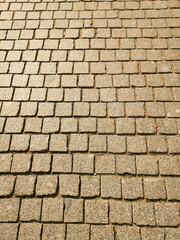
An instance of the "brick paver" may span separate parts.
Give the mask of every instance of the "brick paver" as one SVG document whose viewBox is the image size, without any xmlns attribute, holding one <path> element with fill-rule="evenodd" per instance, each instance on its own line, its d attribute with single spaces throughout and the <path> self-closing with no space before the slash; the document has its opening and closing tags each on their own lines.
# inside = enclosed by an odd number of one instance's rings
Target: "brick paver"
<svg viewBox="0 0 180 240">
<path fill-rule="evenodd" d="M 60 0 L 0 0 L 0 240 L 7 240 L 51 240 L 55 239 L 82 240 L 180 240 L 179 205 L 180 195 L 180 69 L 180 2 L 176 0 Z"/>
</svg>

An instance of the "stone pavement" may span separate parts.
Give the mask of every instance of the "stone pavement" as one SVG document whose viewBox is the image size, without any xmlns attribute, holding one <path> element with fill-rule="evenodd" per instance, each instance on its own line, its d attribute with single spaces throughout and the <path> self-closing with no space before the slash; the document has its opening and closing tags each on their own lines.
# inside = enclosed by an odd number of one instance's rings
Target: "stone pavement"
<svg viewBox="0 0 180 240">
<path fill-rule="evenodd" d="M 0 0 L 0 149 L 0 240 L 64 240 L 180 240 L 179 215 L 180 191 L 180 64 L 180 2 L 176 0 L 115 1 L 47 0 Z"/>
</svg>

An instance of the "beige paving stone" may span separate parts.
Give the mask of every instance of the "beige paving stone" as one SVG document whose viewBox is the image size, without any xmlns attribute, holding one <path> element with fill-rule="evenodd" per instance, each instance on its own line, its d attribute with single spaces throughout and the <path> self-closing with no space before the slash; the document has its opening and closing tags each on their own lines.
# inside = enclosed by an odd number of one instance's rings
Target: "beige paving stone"
<svg viewBox="0 0 180 240">
<path fill-rule="evenodd" d="M 100 156 L 96 156 L 95 167 L 96 165 L 96 173 L 106 174 L 110 174 L 115 173 L 115 156 L 113 155 L 98 155 Z"/>
<path fill-rule="evenodd" d="M 99 176 L 82 176 L 81 179 L 81 196 L 84 197 L 92 197 L 99 196 L 100 194 L 100 180 Z"/>
<path fill-rule="evenodd" d="M 177 226 L 179 223 L 179 214 L 178 205 L 175 203 L 155 203 L 155 213 L 156 217 L 157 225 L 162 226 Z"/>
<path fill-rule="evenodd" d="M 64 240 L 65 238 L 65 225 L 63 224 L 44 224 L 43 227 L 42 239 L 45 240 L 53 240 L 55 238 L 59 238 L 60 240 Z"/>
<path fill-rule="evenodd" d="M 79 194 L 79 184 L 80 182 L 79 177 L 78 175 L 62 174 L 61 174 L 59 179 L 60 183 L 60 194 L 63 196 L 78 196 Z"/>
<path fill-rule="evenodd" d="M 32 240 L 39 239 L 40 239 L 41 230 L 41 226 L 42 227 L 40 223 L 22 223 L 20 227 L 18 238 L 22 240 L 22 239 L 25 240 L 34 239 Z"/>
<path fill-rule="evenodd" d="M 27 151 L 29 147 L 30 136 L 29 135 L 17 134 L 18 135 L 14 135 L 12 136 L 11 147 L 10 146 L 11 151 Z"/>
<path fill-rule="evenodd" d="M 79 223 L 83 222 L 83 200 L 81 199 L 74 199 L 66 198 L 65 201 L 65 205 L 64 218 L 64 222 L 73 223 Z"/>
<path fill-rule="evenodd" d="M 41 172 L 43 173 L 48 172 L 50 171 L 51 163 L 51 155 L 49 154 L 35 154 L 33 155 L 32 168 L 32 172 Z"/>
<path fill-rule="evenodd" d="M 44 198 L 43 200 L 42 217 L 42 221 L 45 222 L 62 222 L 63 220 L 63 205 L 64 207 L 63 199 L 49 198 Z"/>
<path fill-rule="evenodd" d="M 18 214 L 20 201 L 19 199 L 15 199 L 3 198 L 5 199 L 0 199 L 0 221 L 3 222 L 16 222 L 18 219 Z"/>
<path fill-rule="evenodd" d="M 88 148 L 88 136 L 84 134 L 83 135 L 79 134 L 71 134 L 69 146 L 69 150 L 72 152 L 86 152 Z"/>
<path fill-rule="evenodd" d="M 73 172 L 76 173 L 86 173 L 88 174 L 93 173 L 94 169 L 94 155 L 92 154 L 83 154 L 75 153 L 73 159 Z"/>
<path fill-rule="evenodd" d="M 0 173 L 5 173 L 10 172 L 12 160 L 12 155 L 10 154 L 0 154 Z"/>
<path fill-rule="evenodd" d="M 11 168 L 11 172 L 14 173 L 25 173 L 29 172 L 29 171 L 31 167 L 31 155 L 29 154 L 15 154 L 13 157 L 12 165 Z"/>
<path fill-rule="evenodd" d="M 37 177 L 28 175 L 26 176 L 19 176 L 21 175 L 17 176 L 15 188 L 15 195 L 18 196 L 32 196 L 34 195 L 35 185 L 36 178 Z"/>
<path fill-rule="evenodd" d="M 14 223 L 1 223 L 0 226 L 0 232 L 2 240 L 10 239 L 11 240 L 15 240 L 17 236 L 18 228 L 18 224 Z"/>
<path fill-rule="evenodd" d="M 113 240 L 114 238 L 114 234 L 113 227 L 110 225 L 103 225 L 105 226 L 98 225 L 100 226 L 96 225 L 91 225 L 91 238 L 92 240 L 101 239 L 106 239 Z"/>
<path fill-rule="evenodd" d="M 108 222 L 108 202 L 106 200 L 100 201 L 102 200 L 86 200 L 85 205 L 85 219 L 86 223 L 104 224 L 107 224 Z"/>
<path fill-rule="evenodd" d="M 123 178 L 122 181 L 122 195 L 124 199 L 135 199 L 142 198 L 143 196 L 143 192 L 142 179 L 140 178 L 134 178 L 130 177 L 132 178 Z"/>
<path fill-rule="evenodd" d="M 89 236 L 90 226 L 86 224 L 68 224 L 67 227 L 67 239 L 69 240 L 76 239 L 74 238 L 79 239 L 83 239 L 88 240 L 89 238 Z"/>
<path fill-rule="evenodd" d="M 34 220 L 38 221 L 40 220 L 41 206 L 41 199 L 23 199 L 21 204 L 20 213 L 20 220 L 23 221 L 30 221 Z"/>
<path fill-rule="evenodd" d="M 167 196 L 168 200 L 179 200 L 180 198 L 180 189 L 179 191 L 180 185 L 180 180 L 179 178 L 175 179 L 177 178 L 166 178 L 165 180 L 167 192 Z"/>
<path fill-rule="evenodd" d="M 155 219 L 153 205 L 152 203 L 134 203 L 133 206 L 133 220 L 136 225 L 140 226 L 140 225 L 144 226 L 148 225 L 149 226 L 154 226 L 155 224 Z"/>
<path fill-rule="evenodd" d="M 173 239 L 171 240 L 177 240 L 179 238 L 180 234 L 180 232 L 178 228 L 167 228 L 166 231 L 166 236 L 167 240 Z"/>
<path fill-rule="evenodd" d="M 58 181 L 57 176 L 49 175 L 41 175 L 43 176 L 38 176 L 37 181 L 36 188 L 36 192 L 37 196 L 48 196 L 56 194 L 57 190 Z"/>
<path fill-rule="evenodd" d="M 112 223 L 123 224 L 131 224 L 132 222 L 132 216 L 131 203 L 124 203 L 116 201 L 112 201 L 111 203 L 110 201 L 110 218 Z"/>
<path fill-rule="evenodd" d="M 158 227 L 158 229 L 154 228 L 141 228 L 141 235 L 143 240 L 151 240 L 149 239 L 155 240 L 155 239 L 159 240 L 163 240 L 164 238 L 164 233 L 163 229 L 159 229 Z"/>
<path fill-rule="evenodd" d="M 67 136 L 65 135 L 54 134 L 52 135 L 51 136 L 49 150 L 53 152 L 67 152 Z"/>
<path fill-rule="evenodd" d="M 72 155 L 70 154 L 54 154 L 53 157 L 52 168 L 52 172 L 63 173 L 70 173 L 72 168 Z"/>
<path fill-rule="evenodd" d="M 106 152 L 106 136 L 100 135 L 91 135 L 89 138 L 89 146 L 90 152 Z"/>
<path fill-rule="evenodd" d="M 122 226 L 118 226 L 117 231 L 117 240 L 123 239 L 136 240 L 140 240 L 140 231 L 138 227 L 132 227 Z"/>
<path fill-rule="evenodd" d="M 132 175 L 136 174 L 136 166 L 134 166 L 138 163 L 135 163 L 135 157 L 133 156 L 126 156 L 116 155 L 116 172 L 119 174 L 134 174 Z"/>
<path fill-rule="evenodd" d="M 46 151 L 48 149 L 48 145 L 49 137 L 48 135 L 32 135 L 31 138 L 30 147 L 30 151 L 34 152 L 38 151 L 42 152 L 40 151 Z"/>
<path fill-rule="evenodd" d="M 7 197 L 11 195 L 13 193 L 15 180 L 15 176 L 4 176 L 6 175 L 2 176 L 4 175 L 0 176 L 0 196 L 3 197 Z"/>
<path fill-rule="evenodd" d="M 147 156 L 143 155 L 141 156 L 136 156 L 136 162 L 137 172 L 140 176 L 141 174 L 144 175 L 157 175 L 158 173 L 158 165 L 157 158 L 154 156 Z"/>
</svg>

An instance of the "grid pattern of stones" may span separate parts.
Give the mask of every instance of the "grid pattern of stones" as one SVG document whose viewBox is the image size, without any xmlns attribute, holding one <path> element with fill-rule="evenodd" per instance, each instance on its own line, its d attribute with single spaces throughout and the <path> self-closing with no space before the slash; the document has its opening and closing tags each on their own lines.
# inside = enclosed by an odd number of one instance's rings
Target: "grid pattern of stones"
<svg viewBox="0 0 180 240">
<path fill-rule="evenodd" d="M 68 0 L 0 0 L 0 235 L 2 240 L 17 239 L 69 239 L 87 239 L 96 240 L 100 239 L 175 240 L 180 239 L 179 220 L 180 180 L 180 80 L 179 76 L 180 70 L 180 5 L 177 0 L 161 1 L 90 1 Z"/>
</svg>

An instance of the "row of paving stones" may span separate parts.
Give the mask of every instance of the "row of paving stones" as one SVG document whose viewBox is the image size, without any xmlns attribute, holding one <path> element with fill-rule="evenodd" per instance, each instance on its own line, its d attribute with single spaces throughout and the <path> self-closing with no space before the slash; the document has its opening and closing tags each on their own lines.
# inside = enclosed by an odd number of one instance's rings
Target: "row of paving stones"
<svg viewBox="0 0 180 240">
<path fill-rule="evenodd" d="M 141 2 L 133 1 L 111 1 L 103 2 L 94 1 L 90 2 L 72 1 L 58 1 L 54 3 L 52 2 L 46 2 L 42 3 L 38 0 L 35 2 L 31 1 L 27 2 L 23 2 L 15 3 L 12 1 L 6 2 L 2 1 L 0 10 L 6 11 L 10 10 L 13 11 L 18 10 L 25 11 L 29 11 L 36 10 L 34 11 L 53 10 L 70 11 L 75 10 L 73 11 L 80 10 L 98 10 L 96 9 L 103 10 L 110 10 L 111 8 L 114 10 L 118 9 L 119 10 L 135 10 L 142 9 L 140 10 L 153 9 L 161 9 L 163 12 L 163 9 L 172 8 L 172 9 L 177 8 L 179 8 L 179 3 L 176 1 L 145 1 Z"/>
<path fill-rule="evenodd" d="M 105 88 L 101 87 L 101 83 L 105 84 L 103 77 L 99 82 L 96 79 L 96 89 L 88 89 L 82 88 L 84 89 L 79 88 L 75 89 L 71 88 L 65 88 L 63 91 L 63 88 L 10 88 L 12 87 L 6 88 L 0 88 L 0 101 L 11 101 L 13 98 L 13 101 L 44 101 L 47 99 L 48 102 L 58 102 L 65 101 L 70 102 L 77 101 L 77 102 L 81 100 L 81 94 L 82 96 L 82 102 L 98 102 L 99 100 L 102 102 L 117 102 L 115 101 L 125 102 L 127 101 L 134 102 L 137 100 L 139 102 L 150 102 L 154 101 L 161 102 L 165 102 L 180 101 L 180 87 L 168 88 L 157 87 L 155 88 L 149 87 L 127 88 L 108 88 L 110 87 Z M 84 104 L 88 109 L 89 104 Z M 79 104 L 79 108 L 84 106 Z M 74 104 L 78 106 L 78 102 Z"/>
<path fill-rule="evenodd" d="M 34 154 L 33 156 L 30 154 L 0 154 L 0 174 L 27 174 L 31 172 L 39 174 L 51 173 L 55 174 L 56 173 L 93 174 L 115 174 L 123 175 L 127 174 L 131 175 L 158 176 L 180 176 L 179 159 L 177 156 L 156 156 L 138 155 L 134 156 L 118 155 L 98 155 L 96 157 L 92 154 L 81 154 L 77 153 L 71 154 L 44 154 Z M 114 178 L 118 180 L 121 178 L 116 178 L 117 176 Z M 104 166 L 103 163 L 107 163 Z"/>
<path fill-rule="evenodd" d="M 5 117 L 14 117 L 19 116 L 26 117 L 30 117 L 38 115 L 38 117 L 50 117 L 54 116 L 64 117 L 68 117 L 72 116 L 72 112 L 73 106 L 72 102 L 55 103 L 51 102 L 42 102 L 38 104 L 38 102 L 14 102 L 8 101 L 10 102 L 0 102 L 1 111 L 0 116 Z M 146 117 L 145 116 L 152 118 L 180 118 L 180 113 L 179 109 L 180 103 L 178 102 L 145 102 L 147 103 L 140 102 L 136 102 L 133 100 L 134 102 L 125 103 L 126 111 L 128 110 L 129 117 Z M 109 117 L 120 117 L 125 117 L 124 108 L 124 104 L 119 104 L 115 101 L 114 104 L 108 104 L 101 102 L 95 102 L 94 103 L 89 91 L 89 99 L 91 100 L 90 105 L 86 104 L 78 103 L 75 104 L 79 113 L 84 111 L 89 112 L 91 117 L 107 117 L 107 112 L 111 112 Z M 78 90 L 78 95 L 74 95 L 77 91 L 73 91 L 69 90 L 69 101 L 75 102 L 75 99 L 78 97 L 78 101 L 80 101 L 80 92 L 78 88 L 74 90 Z M 124 90 L 122 93 L 121 97 L 128 99 L 132 97 L 127 94 L 132 93 L 133 89 L 128 89 L 128 91 Z M 81 113 L 83 117 L 86 113 Z M 1 118 L 2 124 L 3 126 L 3 118 Z"/>
<path fill-rule="evenodd" d="M 131 204 L 127 202 L 113 201 L 108 204 L 108 200 L 86 200 L 83 205 L 83 199 L 76 199 L 68 198 L 64 199 L 58 198 L 48 198 L 43 200 L 42 209 L 42 214 L 41 211 L 41 199 L 23 199 L 20 207 L 20 199 L 1 199 L 0 212 L 1 212 L 0 219 L 1 222 L 17 222 L 19 218 L 21 222 L 22 221 L 30 221 L 34 220 L 38 221 L 42 220 L 42 222 L 57 222 L 80 223 L 84 222 L 94 224 L 107 224 L 110 222 L 114 224 L 127 224 L 131 225 L 133 221 L 133 223 L 139 226 L 163 226 L 161 227 L 170 226 L 179 226 L 179 207 L 177 203 L 140 203 L 140 202 Z M 85 216 L 83 216 L 83 212 L 85 212 Z"/>
<path fill-rule="evenodd" d="M 18 224 L 14 223 L 8 224 L 9 223 L 0 224 L 0 231 L 2 240 L 10 239 L 14 240 L 18 238 L 19 240 L 29 239 L 29 236 L 31 236 L 31 239 L 40 240 L 38 239 L 48 240 L 52 240 L 56 238 L 60 240 L 65 240 L 65 239 L 69 240 L 80 239 L 89 240 L 106 239 L 111 240 L 115 239 L 119 240 L 123 239 L 134 240 L 132 239 L 138 240 L 142 239 L 143 240 L 175 240 L 179 239 L 180 233 L 179 228 L 146 228 L 132 227 L 122 226 L 102 225 L 76 224 L 60 224 L 54 223 L 56 224 L 50 224 L 46 223 L 42 225 L 39 223 L 21 223 L 19 227 Z"/>
<path fill-rule="evenodd" d="M 46 134 L 35 134 L 31 135 L 27 134 L 12 134 L 12 138 L 10 134 L 1 134 L 0 138 L 2 143 L 0 147 L 0 152 L 8 152 L 9 150 L 13 152 L 27 152 L 28 150 L 32 152 L 47 152 L 48 150 L 51 152 L 88 152 L 88 150 L 93 153 L 93 152 L 106 153 L 104 152 L 115 153 L 134 153 L 139 154 L 148 153 L 163 153 L 180 154 L 180 136 L 146 136 L 133 136 L 127 137 L 115 135 L 108 135 L 110 136 L 102 135 L 73 134 L 68 135 L 62 134 L 53 134 L 50 136 Z"/>
<path fill-rule="evenodd" d="M 4 62 L 0 62 L 0 73 L 4 74 L 8 73 L 19 74 L 39 74 L 39 70 L 42 74 L 87 74 L 91 71 L 92 74 L 105 74 L 107 71 L 107 74 L 136 74 L 140 73 L 144 74 L 149 73 L 171 73 L 174 68 L 174 73 L 180 73 L 179 68 L 179 61 L 163 62 L 158 62 L 146 61 L 139 64 L 135 62 L 122 63 L 118 62 L 100 62 L 96 63 L 96 62 L 92 63 L 84 62 L 58 62 L 58 68 L 56 63 L 41 63 L 41 72 L 40 69 L 40 62 L 10 62 L 12 63 Z"/>
<path fill-rule="evenodd" d="M 18 175 L 17 178 L 14 176 L 0 176 L 0 197 L 8 197 L 14 195 L 18 197 L 30 197 L 35 196 L 39 197 L 48 196 L 55 196 L 55 195 L 76 197 L 80 196 L 82 198 L 90 198 L 97 197 L 101 196 L 101 198 L 113 198 L 129 200 L 145 199 L 152 200 L 171 200 L 180 201 L 180 195 L 179 191 L 180 185 L 180 178 L 143 178 L 125 177 L 104 175 L 100 177 L 101 176 L 82 176 L 70 174 L 61 174 L 60 176 L 54 175 L 42 175 L 37 177 L 37 179 L 35 175 Z M 29 202 L 33 201 L 31 198 Z"/>
<path fill-rule="evenodd" d="M 180 87 L 179 74 L 159 74 L 153 75 L 155 74 L 140 75 L 136 74 L 132 75 L 100 75 L 87 74 L 89 75 L 70 75 L 72 74 L 66 75 L 31 75 L 13 74 L 15 75 L 9 74 L 0 74 L 0 87 L 3 88 L 12 87 L 12 89 L 16 88 L 44 88 L 51 88 L 51 90 L 55 88 L 70 88 L 74 87 L 85 88 L 112 88 L 110 87 L 119 88 L 127 88 L 131 87 L 136 88 L 142 88 L 148 87 L 150 91 L 154 88 L 158 88 L 162 87 L 171 88 Z M 12 90 L 10 90 L 10 96 Z"/>
<path fill-rule="evenodd" d="M 153 135 L 157 134 L 157 132 L 161 135 L 175 135 L 180 133 L 180 123 L 179 119 L 164 119 L 160 118 L 156 119 L 150 118 L 115 118 L 110 119 L 104 118 L 80 118 L 78 116 L 86 115 L 87 117 L 89 109 L 88 108 L 86 113 L 83 107 L 78 113 L 78 105 L 82 105 L 75 103 L 74 108 L 74 115 L 79 118 L 61 118 L 56 117 L 40 118 L 28 118 L 26 119 L 22 117 L 17 118 L 17 117 L 0 118 L 0 132 L 9 133 L 23 133 L 21 132 L 30 133 L 79 133 L 89 133 L 110 134 L 114 134 L 114 133 L 122 135 L 128 134 L 133 135 L 137 134 L 142 136 L 142 134 L 146 135 L 150 134 Z M 110 107 L 109 112 L 110 117 L 114 117 L 120 113 L 119 116 L 123 114 L 123 105 L 119 104 L 119 105 L 110 104 L 109 107 Z"/>
<path fill-rule="evenodd" d="M 24 50 L 18 51 L 20 50 L 14 51 L 16 49 L 8 51 L 1 51 L 1 61 L 13 62 L 20 61 L 26 62 L 32 61 L 43 62 L 41 65 L 41 73 L 44 74 L 47 72 L 48 75 L 48 71 L 46 68 L 50 65 L 47 63 L 43 63 L 48 61 L 55 62 L 59 61 L 82 62 L 82 61 L 89 62 L 106 62 L 125 61 L 123 62 L 130 61 L 161 61 L 164 59 L 168 61 L 172 61 L 179 60 L 180 57 L 176 50 L 167 50 L 161 49 L 162 50 L 156 49 L 146 50 L 139 50 L 141 49 L 135 50 L 72 50 L 68 51 L 56 50 L 51 51 L 49 50 Z M 129 64 L 125 63 L 123 66 L 124 68 L 124 72 L 129 72 L 128 65 L 133 66 L 133 64 Z M 51 66 L 53 71 L 56 65 L 54 62 Z M 93 73 L 93 65 L 91 65 L 91 69 Z M 106 34 L 103 31 L 102 34 Z M 108 45 L 107 43 L 107 48 L 109 48 Z M 110 41 L 112 42 L 112 38 Z"/>
<path fill-rule="evenodd" d="M 176 20 L 172 28 L 171 29 L 167 28 L 143 28 L 139 29 L 133 28 L 112 28 L 108 29 L 104 28 L 91 28 L 91 25 L 86 26 L 89 28 L 56 29 L 9 29 L 1 30 L 1 34 L 0 38 L 2 42 L 1 47 L 3 51 L 14 49 L 15 50 L 26 50 L 27 46 L 29 50 L 38 50 L 44 47 L 47 49 L 54 50 L 54 60 L 59 58 L 61 62 L 65 58 L 65 54 L 61 56 L 55 56 L 56 50 L 59 44 L 59 48 L 65 51 L 72 48 L 72 42 L 76 43 L 76 48 L 82 49 L 80 43 L 84 39 L 92 39 L 97 38 L 104 39 L 108 39 L 112 36 L 112 39 L 121 39 L 128 38 L 136 39 L 139 41 L 133 41 L 138 47 L 140 49 L 148 49 L 152 48 L 152 45 L 156 49 L 167 49 L 167 46 L 171 43 L 171 48 L 174 49 L 178 48 L 177 42 L 180 35 Z M 24 59 L 33 59 L 32 55 L 28 57 L 26 52 L 23 56 Z M 126 43 L 125 47 L 125 41 L 118 41 L 124 44 L 123 48 L 128 48 Z M 45 59 L 49 58 L 48 57 L 49 53 L 45 53 Z M 87 25 L 88 20 L 84 20 L 84 25 Z M 71 46 L 66 45 L 67 42 L 71 42 Z M 147 43 L 143 44 L 141 37 Z M 93 48 L 99 48 L 94 43 Z M 5 54 L 1 52 L 2 60 Z M 7 45 L 3 43 L 6 38 Z M 166 53 L 165 56 L 170 61 L 169 56 L 168 58 Z M 129 24 L 129 22 L 122 22 L 125 24 Z M 54 43 L 51 47 L 50 43 Z M 34 21 L 33 19 L 28 21 Z M 28 47 L 28 41 L 30 43 Z M 170 18 L 168 22 L 170 23 Z M 174 23 L 172 21 L 171 25 Z M 67 41 L 69 39 L 72 41 Z M 111 46 L 108 44 L 109 48 Z M 76 41 L 72 40 L 77 39 Z M 58 43 L 61 42 L 61 45 Z M 159 39 L 155 38 L 159 37 Z M 54 39 L 55 41 L 51 41 Z M 163 43 L 161 47 L 161 43 Z M 93 42 L 96 43 L 96 41 Z M 139 44 L 142 43 L 142 45 Z M 177 56 L 177 54 L 174 55 Z M 144 60 L 144 58 L 141 59 Z"/>
</svg>

